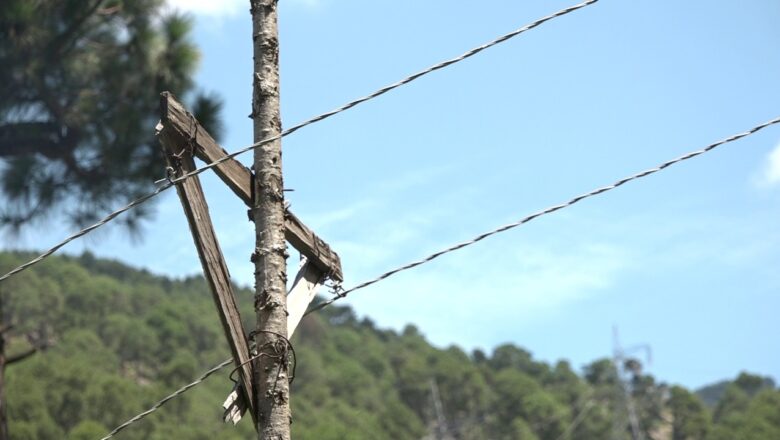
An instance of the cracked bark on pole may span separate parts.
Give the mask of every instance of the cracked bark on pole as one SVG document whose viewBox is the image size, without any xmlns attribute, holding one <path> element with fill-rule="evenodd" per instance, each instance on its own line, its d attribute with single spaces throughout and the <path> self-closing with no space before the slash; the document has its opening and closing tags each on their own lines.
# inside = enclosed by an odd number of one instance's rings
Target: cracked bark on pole
<svg viewBox="0 0 780 440">
<path fill-rule="evenodd" d="M 255 264 L 255 307 L 257 318 L 257 325 L 255 338 L 260 356 L 255 365 L 257 427 L 259 440 L 289 440 L 291 419 L 289 405 L 288 363 L 286 292 L 286 257 L 283 180 L 282 175 L 281 140 L 276 140 L 254 150 L 254 160 L 255 180 L 254 184 L 255 202 L 253 216 L 256 228 L 256 247 L 252 260 Z M 279 94 L 277 0 L 250 0 L 253 28 L 254 56 L 253 99 L 252 111 L 255 142 L 281 133 Z"/>
</svg>

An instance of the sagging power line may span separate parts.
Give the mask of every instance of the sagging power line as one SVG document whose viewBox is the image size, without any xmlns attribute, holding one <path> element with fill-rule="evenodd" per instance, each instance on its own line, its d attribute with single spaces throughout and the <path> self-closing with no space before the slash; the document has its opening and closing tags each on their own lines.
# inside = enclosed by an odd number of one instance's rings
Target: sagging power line
<svg viewBox="0 0 780 440">
<path fill-rule="evenodd" d="M 443 255 L 474 244 L 493 235 L 518 227 L 535 219 L 573 205 L 583 200 L 612 190 L 624 184 L 658 172 L 670 166 L 693 158 L 708 152 L 720 146 L 746 137 L 772 125 L 780 123 L 780 116 L 740 133 L 736 134 L 711 144 L 702 149 L 691 152 L 677 158 L 664 162 L 657 166 L 624 178 L 606 186 L 595 189 L 577 196 L 564 203 L 552 206 L 525 217 L 517 221 L 481 234 L 469 240 L 441 250 L 418 260 L 388 271 L 370 280 L 361 283 L 347 290 L 337 291 L 335 297 L 318 305 L 306 313 L 308 314 L 321 309 L 357 290 L 362 289 L 396 274 L 416 267 L 433 260 Z"/>
<path fill-rule="evenodd" d="M 97 229 L 113 220 L 120 215 L 148 201 L 176 184 L 217 166 L 244 153 L 278 140 L 307 126 L 326 119 L 357 106 L 440 69 L 453 65 L 489 48 L 504 42 L 555 18 L 562 16 L 596 3 L 599 0 L 588 0 L 579 4 L 560 10 L 468 51 L 461 55 L 436 64 L 426 69 L 411 75 L 401 80 L 381 88 L 370 94 L 352 101 L 330 111 L 318 115 L 283 131 L 279 134 L 256 142 L 224 156 L 202 167 L 174 179 L 169 179 L 154 191 L 150 193 L 132 201 L 123 207 L 111 213 L 92 225 L 74 233 L 42 253 L 37 257 L 17 267 L 0 277 L 1 282 L 22 271 L 42 261 L 69 243 Z"/>
<path fill-rule="evenodd" d="M 112 438 L 114 435 L 159 409 L 169 401 L 181 395 L 190 389 L 200 384 L 211 375 L 233 363 L 233 359 L 230 358 L 203 373 L 202 375 L 192 382 L 183 386 L 174 392 L 157 402 L 147 410 L 140 413 L 134 416 L 115 428 L 99 440 L 106 440 Z"/>
<path fill-rule="evenodd" d="M 563 204 L 556 205 L 523 218 L 517 222 L 509 224 L 482 234 L 468 241 L 450 247 L 444 250 L 432 254 L 427 257 L 386 272 L 377 277 L 340 292 L 334 297 L 310 309 L 304 316 L 311 314 L 324 308 L 343 298 L 348 294 L 367 287 L 402 271 L 408 270 L 431 261 L 440 256 L 466 247 L 488 237 L 517 227 L 534 219 L 570 206 L 584 199 L 607 192 L 629 182 L 658 172 L 675 164 L 701 155 L 725 144 L 744 138 L 772 125 L 780 123 L 780 117 L 771 120 L 755 126 L 750 129 L 715 142 L 703 148 L 665 162 L 657 166 L 625 178 L 621 179 L 610 185 L 593 190 L 576 197 Z M 232 358 L 228 358 L 218 365 L 210 369 L 193 382 L 186 385 L 157 403 L 152 408 L 133 417 L 115 429 L 107 436 L 100 440 L 105 440 L 112 437 L 115 433 L 140 420 L 158 409 L 168 401 L 182 394 L 200 383 L 212 374 L 234 362 Z M 592 402 L 588 401 L 583 408 L 580 415 L 574 419 L 569 429 L 574 429 L 579 424 L 586 413 L 591 409 Z"/>
</svg>

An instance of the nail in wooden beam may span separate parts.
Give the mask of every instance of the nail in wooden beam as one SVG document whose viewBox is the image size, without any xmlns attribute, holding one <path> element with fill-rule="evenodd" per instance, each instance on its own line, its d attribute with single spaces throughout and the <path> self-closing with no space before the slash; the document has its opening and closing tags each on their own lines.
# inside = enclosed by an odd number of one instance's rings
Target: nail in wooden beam
<svg viewBox="0 0 780 440">
<path fill-rule="evenodd" d="M 175 185 L 184 210 L 206 278 L 210 287 L 235 364 L 239 371 L 239 377 L 244 386 L 240 389 L 250 391 L 242 396 L 245 402 L 252 403 L 252 369 L 249 348 L 230 280 L 229 272 L 215 234 L 203 191 L 198 177 L 194 176 Z M 158 127 L 158 137 L 163 147 L 168 165 L 174 169 L 176 177 L 194 170 L 195 166 L 190 149 L 190 144 L 163 122 Z"/>
<path fill-rule="evenodd" d="M 161 96 L 162 120 L 172 139 L 182 145 L 191 142 L 194 148 L 194 155 L 208 164 L 212 163 L 228 154 L 209 134 L 170 92 L 163 92 Z M 286 214 L 286 240 L 311 262 L 330 278 L 336 281 L 343 281 L 343 275 L 339 256 L 327 243 L 320 238 L 288 210 Z M 232 158 L 214 167 L 214 171 L 247 206 L 251 207 L 253 202 L 252 185 L 253 175 L 251 171 L 238 161 Z"/>
</svg>

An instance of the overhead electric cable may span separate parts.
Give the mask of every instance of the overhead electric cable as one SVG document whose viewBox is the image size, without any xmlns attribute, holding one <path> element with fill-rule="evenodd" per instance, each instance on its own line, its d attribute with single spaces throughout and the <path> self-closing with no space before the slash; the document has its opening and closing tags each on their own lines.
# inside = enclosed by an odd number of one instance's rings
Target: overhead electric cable
<svg viewBox="0 0 780 440">
<path fill-rule="evenodd" d="M 556 205 L 526 217 L 517 222 L 506 225 L 489 232 L 480 235 L 466 242 L 461 243 L 430 255 L 423 259 L 408 264 L 384 273 L 378 277 L 362 283 L 340 293 L 333 298 L 318 305 L 306 312 L 305 316 L 320 310 L 326 307 L 350 293 L 369 286 L 399 272 L 413 268 L 430 261 L 444 254 L 466 247 L 492 235 L 514 228 L 541 216 L 548 214 L 572 205 L 582 200 L 614 189 L 628 182 L 657 172 L 677 163 L 699 156 L 720 146 L 743 138 L 755 133 L 764 128 L 780 123 L 780 116 L 739 134 L 734 135 L 711 144 L 702 149 L 688 153 L 675 159 L 665 162 L 655 167 L 622 179 L 610 185 L 602 187 L 576 197 L 563 204 Z M 207 371 L 195 381 L 185 386 L 163 399 L 148 410 L 135 416 L 115 429 L 107 436 L 100 440 L 105 440 L 111 437 L 116 433 L 160 408 L 163 404 L 200 383 L 213 373 L 231 364 L 233 359 L 226 359 L 222 363 Z M 584 408 L 584 412 L 591 408 Z"/>
<path fill-rule="evenodd" d="M 17 267 L 0 277 L 1 282 L 35 264 L 43 260 L 70 242 L 83 236 L 106 224 L 121 214 L 149 200 L 178 183 L 219 165 L 230 159 L 293 133 L 307 126 L 331 117 L 377 97 L 435 71 L 449 66 L 464 60 L 486 49 L 506 41 L 555 18 L 568 14 L 597 2 L 599 0 L 588 0 L 579 4 L 564 9 L 544 17 L 482 45 L 470 50 L 459 56 L 436 64 L 428 68 L 382 88 L 370 94 L 352 101 L 340 107 L 312 118 L 283 131 L 279 134 L 259 141 L 220 158 L 209 164 L 179 177 L 168 181 L 153 192 L 134 200 L 122 208 L 108 215 L 98 222 L 71 235 L 59 243 L 53 246 L 32 260 Z"/>
<path fill-rule="evenodd" d="M 335 296 L 329 300 L 319 304 L 307 312 L 304 316 L 321 309 L 357 290 L 362 289 L 396 274 L 416 267 L 431 261 L 441 256 L 474 244 L 493 235 L 515 228 L 540 217 L 571 206 L 583 200 L 609 191 L 631 181 L 639 179 L 658 172 L 670 166 L 693 158 L 708 152 L 720 146 L 746 137 L 772 125 L 780 123 L 779 117 L 758 125 L 744 132 L 734 135 L 711 144 L 702 149 L 691 152 L 677 158 L 665 162 L 657 166 L 619 180 L 611 184 L 577 196 L 564 203 L 552 206 L 527 216 L 517 221 L 481 234 L 467 241 L 452 246 L 434 253 L 418 260 L 388 271 L 370 280 L 361 283 L 349 289 L 337 292 Z"/>
<path fill-rule="evenodd" d="M 145 417 L 161 408 L 164 404 L 203 382 L 207 378 L 221 369 L 230 365 L 234 362 L 231 357 L 218 365 L 205 372 L 196 380 L 180 388 L 173 393 L 167 396 L 156 403 L 149 409 L 138 414 L 129 419 L 125 422 L 118 426 L 99 440 L 106 440 L 111 438 L 116 434 L 134 423 L 138 422 Z"/>
<path fill-rule="evenodd" d="M 341 292 L 333 298 L 318 305 L 306 312 L 305 316 L 320 310 L 340 299 L 344 298 L 347 294 L 374 284 L 395 274 L 421 265 L 447 253 L 463 248 L 495 234 L 517 227 L 534 219 L 570 206 L 582 200 L 614 189 L 626 183 L 658 172 L 674 164 L 699 156 L 720 146 L 743 138 L 755 133 L 762 129 L 780 122 L 780 116 L 739 134 L 734 135 L 711 144 L 702 149 L 691 152 L 672 160 L 667 161 L 657 166 L 617 181 L 610 185 L 599 188 L 575 197 L 567 202 L 553 206 L 528 216 L 518 221 L 479 235 L 471 240 L 455 245 L 416 261 L 384 273 L 376 278 L 359 284 L 347 290 Z M 209 370 L 192 383 L 186 385 L 157 403 L 150 409 L 135 416 L 115 429 L 100 440 L 107 440 L 115 434 L 130 425 L 140 420 L 158 409 L 168 401 L 182 394 L 191 388 L 199 384 L 213 373 L 231 364 L 233 359 L 227 359 L 220 364 Z M 589 405 L 582 409 L 584 413 L 589 410 Z M 579 423 L 579 417 L 574 421 Z"/>
</svg>

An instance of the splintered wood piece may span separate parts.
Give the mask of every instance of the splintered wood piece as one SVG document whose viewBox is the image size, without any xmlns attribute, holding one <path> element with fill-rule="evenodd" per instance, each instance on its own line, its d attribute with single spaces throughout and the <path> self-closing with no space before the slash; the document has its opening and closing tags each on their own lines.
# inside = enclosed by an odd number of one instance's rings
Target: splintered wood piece
<svg viewBox="0 0 780 440">
<path fill-rule="evenodd" d="M 287 299 L 288 315 L 288 338 L 291 338 L 310 303 L 316 295 L 317 291 L 322 285 L 325 277 L 319 268 L 307 261 L 304 256 L 292 287 L 288 293 Z M 237 424 L 247 409 L 242 390 L 238 390 L 241 386 L 236 384 L 222 405 L 224 410 L 223 422 Z"/>
<path fill-rule="evenodd" d="M 249 348 L 230 280 L 229 272 L 215 234 L 204 194 L 198 177 L 194 176 L 175 185 L 186 216 L 204 272 L 205 277 L 208 282 L 235 364 L 239 371 L 239 377 L 244 386 L 240 388 L 249 392 L 242 396 L 249 406 L 252 406 L 252 369 Z M 177 177 L 195 169 L 194 161 L 188 149 L 188 143 L 184 141 L 171 130 L 169 125 L 163 122 L 158 134 L 169 166 L 173 168 Z"/>
<path fill-rule="evenodd" d="M 303 316 L 310 303 L 316 295 L 318 289 L 322 286 L 325 276 L 319 268 L 312 264 L 304 258 L 301 265 L 292 287 L 287 297 L 287 303 L 288 317 L 287 324 L 288 338 L 291 338 L 296 328 Z"/>
<path fill-rule="evenodd" d="M 194 150 L 193 154 L 209 165 L 228 154 L 209 134 L 202 126 L 170 92 L 162 92 L 161 100 L 162 121 L 171 138 L 180 145 L 192 144 Z M 286 240 L 326 275 L 336 281 L 343 281 L 343 275 L 339 256 L 320 238 L 288 210 L 285 224 L 286 228 L 285 235 Z M 232 158 L 214 166 L 214 171 L 247 206 L 252 207 L 253 203 L 252 183 L 253 175 L 251 171 L 238 161 Z"/>
<path fill-rule="evenodd" d="M 223 414 L 223 421 L 226 423 L 231 422 L 234 426 L 240 421 L 247 409 L 243 396 L 244 395 L 239 393 L 240 384 L 236 384 L 231 392 L 223 404 L 224 413 Z"/>
</svg>

